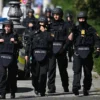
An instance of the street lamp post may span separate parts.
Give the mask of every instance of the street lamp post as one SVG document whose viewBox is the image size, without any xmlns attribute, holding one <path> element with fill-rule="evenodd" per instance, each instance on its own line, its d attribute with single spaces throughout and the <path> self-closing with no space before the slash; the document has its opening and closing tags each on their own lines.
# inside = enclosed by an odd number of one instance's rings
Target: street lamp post
<svg viewBox="0 0 100 100">
<path fill-rule="evenodd" d="M 9 3 L 10 7 L 8 13 L 9 19 L 13 21 L 14 27 L 15 28 L 20 28 L 16 26 L 19 25 L 20 25 L 20 17 L 23 15 L 21 10 L 20 7 L 20 2 L 16 0 L 17 1 L 10 1 Z"/>
<path fill-rule="evenodd" d="M 15 29 L 18 34 L 22 34 L 25 28 L 25 27 L 21 25 L 20 21 L 20 17 L 23 15 L 21 9 L 20 8 L 20 4 L 19 0 L 13 0 L 15 1 L 10 1 L 9 3 L 10 7 L 8 13 L 9 19 L 13 21 L 14 27 L 14 31 Z"/>
</svg>

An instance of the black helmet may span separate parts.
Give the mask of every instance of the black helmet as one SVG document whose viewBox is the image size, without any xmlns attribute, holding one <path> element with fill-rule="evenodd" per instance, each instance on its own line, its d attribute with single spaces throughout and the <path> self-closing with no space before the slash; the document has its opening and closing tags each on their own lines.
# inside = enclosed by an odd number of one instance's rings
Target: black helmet
<svg viewBox="0 0 100 100">
<path fill-rule="evenodd" d="M 38 20 L 40 22 L 42 22 L 46 24 L 48 23 L 47 18 L 44 16 L 40 16 Z"/>
<path fill-rule="evenodd" d="M 30 13 L 34 14 L 34 10 L 33 9 L 29 9 L 28 12 L 29 13 Z"/>
<path fill-rule="evenodd" d="M 77 18 L 87 18 L 87 13 L 84 11 L 80 11 L 77 16 Z"/>
<path fill-rule="evenodd" d="M 58 14 L 62 19 L 63 14 L 63 10 L 60 8 L 55 8 L 52 13 L 53 15 L 56 14 Z"/>
<path fill-rule="evenodd" d="M 50 8 L 46 8 L 45 13 L 49 12 L 50 13 L 51 13 L 51 9 Z"/>
<path fill-rule="evenodd" d="M 13 28 L 13 22 L 11 20 L 8 20 L 4 21 L 3 25 L 3 29 L 5 25 L 11 25 L 12 30 Z"/>
<path fill-rule="evenodd" d="M 66 19 L 68 17 L 72 18 L 74 16 L 70 13 L 66 13 L 66 17 L 65 15 Z"/>
</svg>

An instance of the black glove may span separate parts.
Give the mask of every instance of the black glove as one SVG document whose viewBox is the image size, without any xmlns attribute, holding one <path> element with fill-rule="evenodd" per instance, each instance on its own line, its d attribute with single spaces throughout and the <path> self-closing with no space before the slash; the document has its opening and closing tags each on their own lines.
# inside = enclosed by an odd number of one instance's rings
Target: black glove
<svg viewBox="0 0 100 100">
<path fill-rule="evenodd" d="M 94 58 L 98 58 L 100 55 L 100 51 L 96 51 L 95 54 Z"/>
</svg>

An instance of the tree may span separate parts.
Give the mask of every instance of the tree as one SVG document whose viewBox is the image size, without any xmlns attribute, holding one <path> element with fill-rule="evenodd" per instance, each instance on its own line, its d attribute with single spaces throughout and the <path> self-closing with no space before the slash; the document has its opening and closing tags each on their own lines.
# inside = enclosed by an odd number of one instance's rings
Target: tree
<svg viewBox="0 0 100 100">
<path fill-rule="evenodd" d="M 76 0 L 75 2 L 75 6 L 77 10 L 86 10 L 88 13 L 89 18 L 91 18 L 94 19 L 92 18 L 100 19 L 99 15 L 100 17 L 100 0 Z"/>
</svg>

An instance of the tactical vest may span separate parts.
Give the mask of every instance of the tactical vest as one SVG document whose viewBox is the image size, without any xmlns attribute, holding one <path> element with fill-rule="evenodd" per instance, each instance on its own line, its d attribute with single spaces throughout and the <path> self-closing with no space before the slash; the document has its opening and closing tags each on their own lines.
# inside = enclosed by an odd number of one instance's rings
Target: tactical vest
<svg viewBox="0 0 100 100">
<path fill-rule="evenodd" d="M 13 36 L 10 37 L 9 35 L 9 38 L 6 38 L 4 39 L 4 43 L 0 43 L 0 63 L 1 63 L 3 67 L 7 67 L 11 64 L 13 60 L 14 48 L 14 43 L 11 43 L 9 39 Z"/>
<path fill-rule="evenodd" d="M 45 60 L 46 56 L 47 58 L 48 45 L 48 41 L 46 35 L 48 33 L 42 33 L 44 34 L 40 33 L 37 33 L 36 36 L 35 34 L 32 42 L 33 42 L 32 48 L 33 46 L 33 56 L 35 57 L 36 61 L 40 62 L 44 60 Z"/>
<path fill-rule="evenodd" d="M 91 27 L 87 27 L 89 28 L 87 30 L 83 29 L 84 30 L 79 30 L 77 34 L 78 34 L 76 38 L 76 42 L 75 45 L 77 48 L 76 49 L 81 58 L 85 58 L 93 51 L 94 41 L 94 34 L 93 36 L 94 32 L 93 32 Z"/>
<path fill-rule="evenodd" d="M 65 41 L 65 37 L 64 26 L 64 21 L 63 23 L 57 24 L 53 23 L 52 28 L 53 26 L 53 32 L 52 32 L 54 35 L 53 48 L 53 52 L 54 54 L 58 54 L 62 48 Z M 66 34 L 67 34 L 67 33 L 66 32 Z"/>
</svg>

